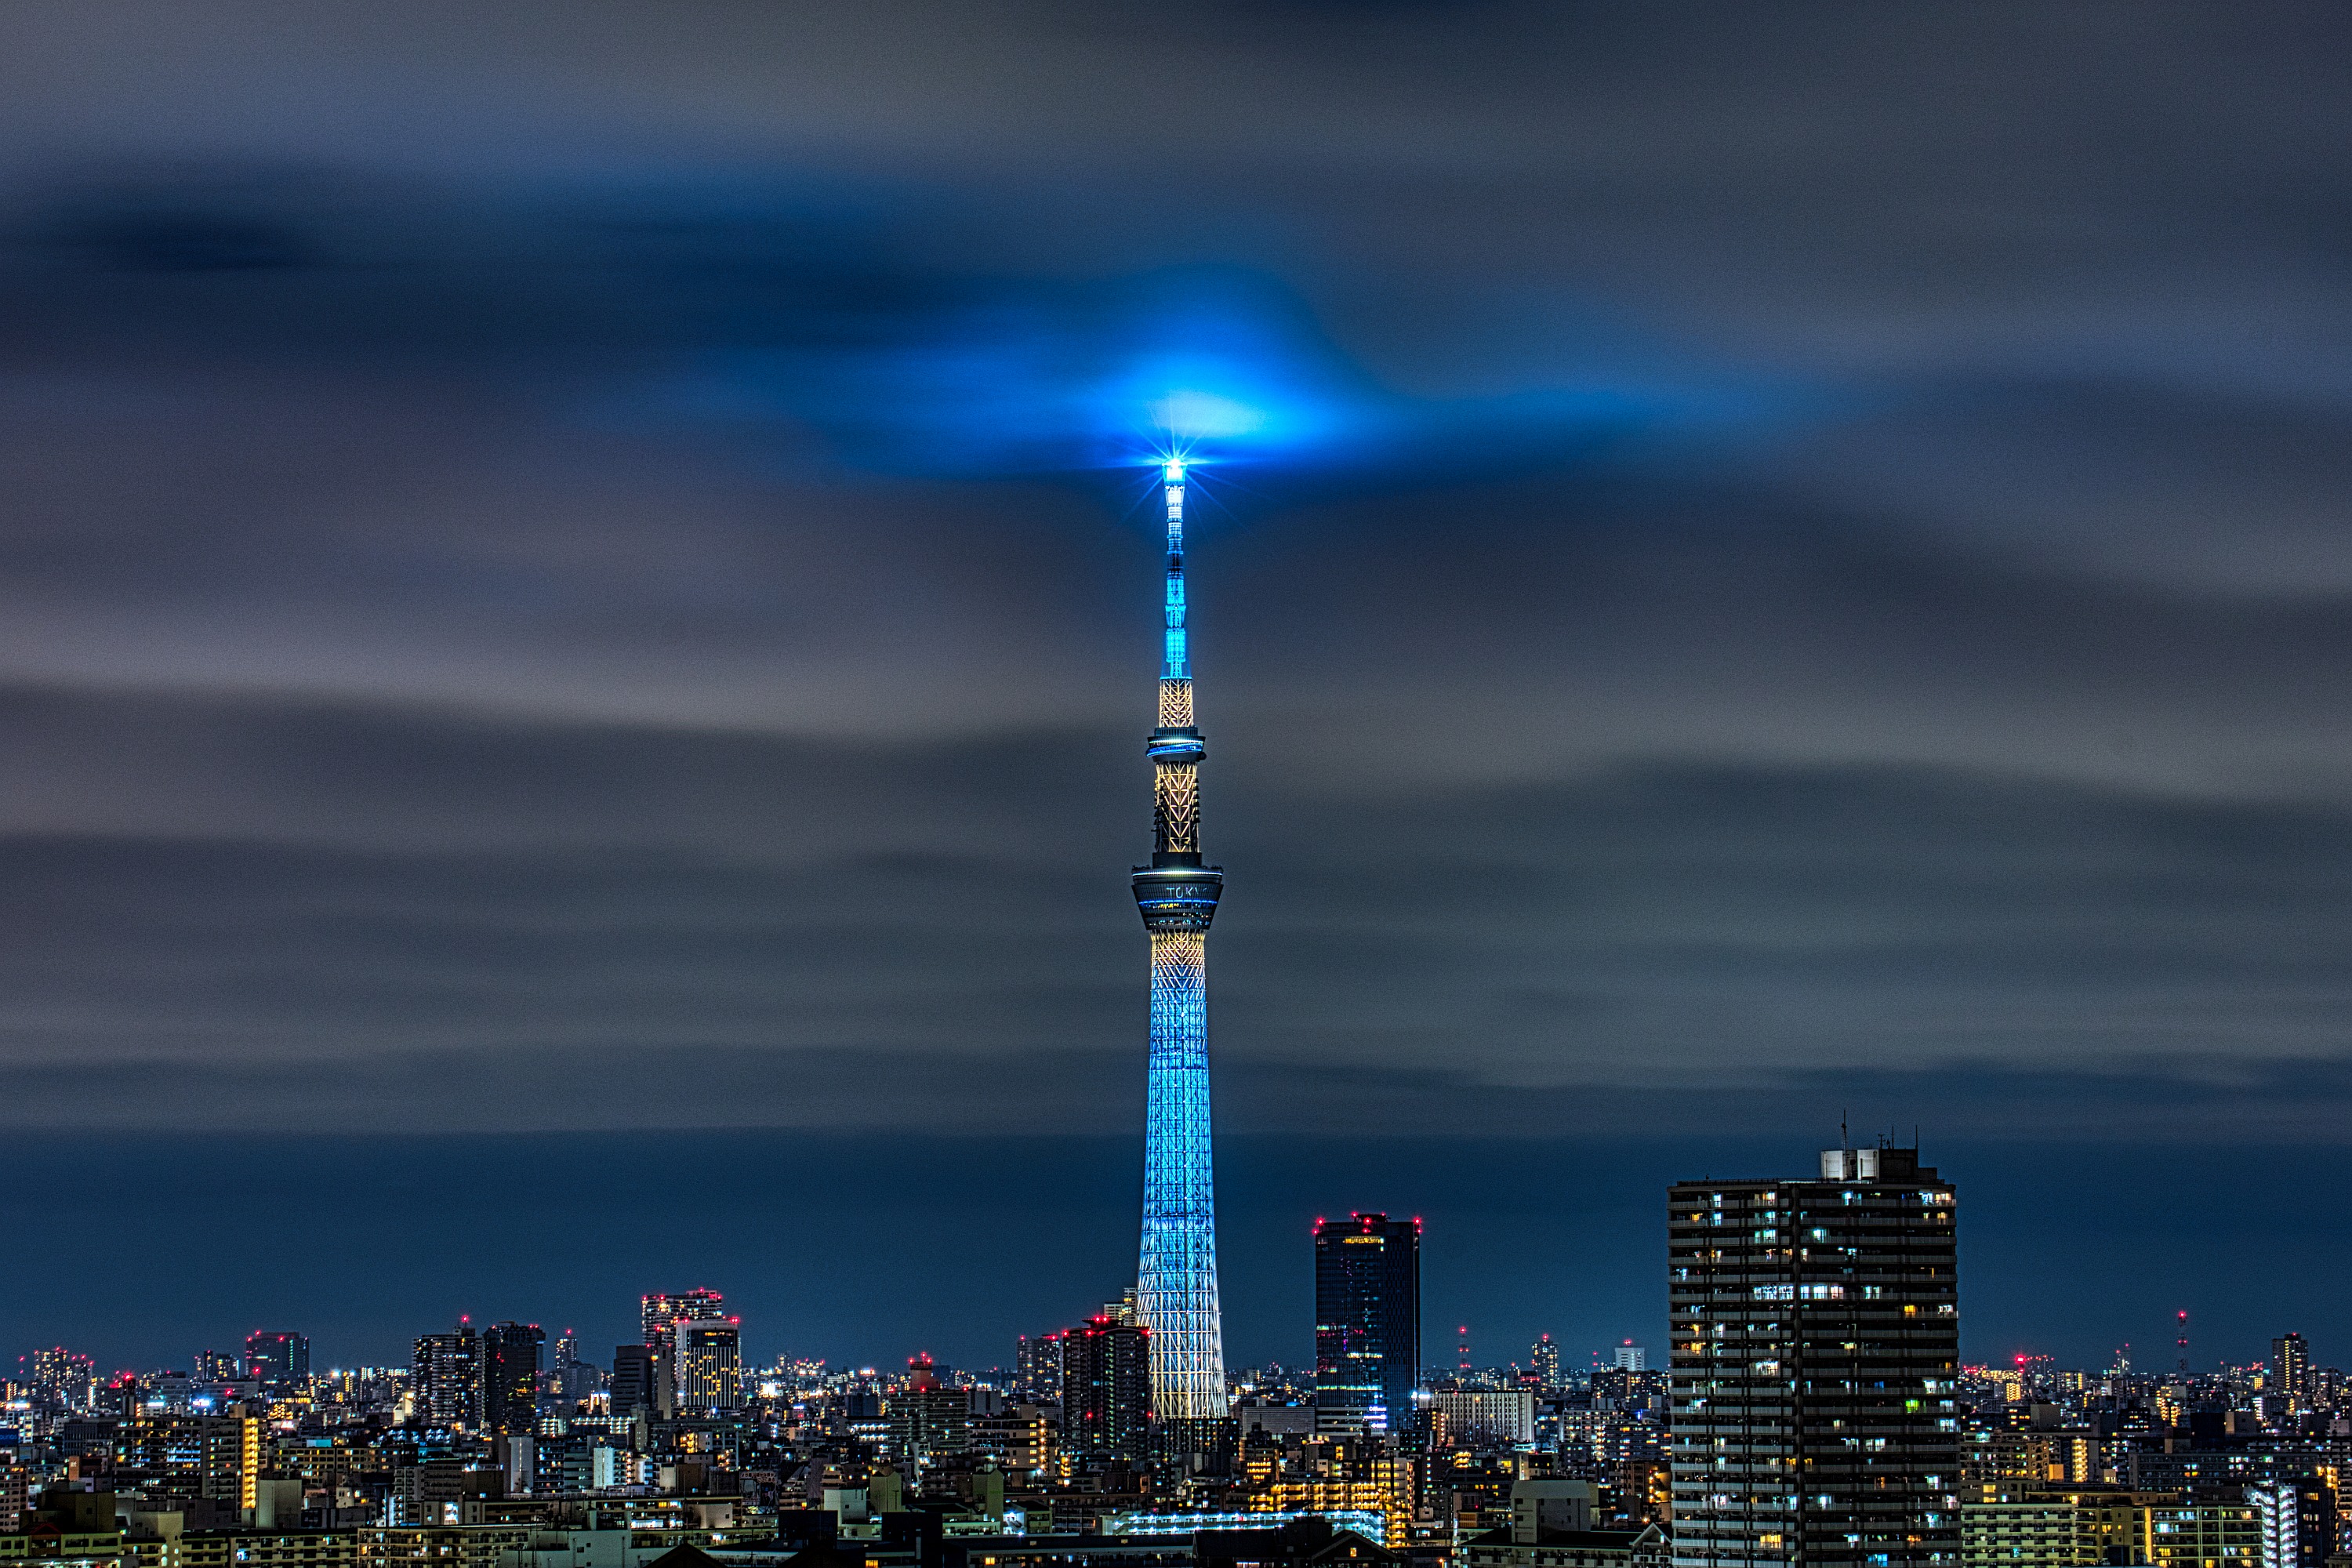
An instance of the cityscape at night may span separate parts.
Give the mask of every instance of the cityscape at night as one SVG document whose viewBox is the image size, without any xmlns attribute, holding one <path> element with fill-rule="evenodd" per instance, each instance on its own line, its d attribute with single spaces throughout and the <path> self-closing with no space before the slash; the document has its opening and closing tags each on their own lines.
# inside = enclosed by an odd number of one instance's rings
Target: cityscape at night
<svg viewBox="0 0 2352 1568">
<path fill-rule="evenodd" d="M 2339 5 L 1829 0 L 15 0 L 0 21 L 0 1110 L 12 1266 L 0 1296 L 0 1568 L 2352 1568 L 2352 14 Z"/>
<path fill-rule="evenodd" d="M 2341 1553 L 2336 1478 L 2352 1439 L 2352 1381 L 2290 1331 L 2245 1365 L 2195 1358 L 2187 1312 L 2173 1341 L 2086 1370 L 2024 1353 L 1990 1365 L 1957 1360 L 1956 1187 L 1900 1146 L 1822 1150 L 1818 1166 L 1781 1179 L 1678 1183 L 1668 1199 L 1670 1342 L 1618 1343 L 1576 1356 L 1547 1333 L 1500 1364 L 1474 1354 L 1467 1324 L 1425 1347 L 1419 1318 L 1423 1222 L 1369 1212 L 1316 1223 L 1312 1357 L 1229 1371 L 1217 1414 L 1163 1418 L 1165 1371 L 1135 1290 L 1015 1341 L 993 1366 L 951 1367 L 921 1352 L 887 1368 L 745 1355 L 740 1304 L 708 1286 L 642 1295 L 636 1341 L 605 1349 L 535 1323 L 457 1321 L 418 1333 L 404 1364 L 323 1367 L 301 1331 L 267 1329 L 174 1369 L 108 1373 L 65 1346 L 32 1352 L 8 1384 L 6 1499 L 26 1561 L 178 1563 L 1465 1563 L 1500 1568 L 1765 1561 L 2321 1564 Z"/>
</svg>

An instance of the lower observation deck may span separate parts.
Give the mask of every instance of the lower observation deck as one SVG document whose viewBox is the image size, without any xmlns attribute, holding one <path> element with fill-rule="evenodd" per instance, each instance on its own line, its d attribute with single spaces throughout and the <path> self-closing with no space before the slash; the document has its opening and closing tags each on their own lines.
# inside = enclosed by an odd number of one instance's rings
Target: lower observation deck
<svg viewBox="0 0 2352 1568">
<path fill-rule="evenodd" d="M 1154 931 L 1206 931 L 1213 919 L 1222 894 L 1223 877 L 1220 869 L 1197 866 L 1157 866 L 1136 868 L 1131 880 L 1139 910 L 1147 929 Z"/>
</svg>

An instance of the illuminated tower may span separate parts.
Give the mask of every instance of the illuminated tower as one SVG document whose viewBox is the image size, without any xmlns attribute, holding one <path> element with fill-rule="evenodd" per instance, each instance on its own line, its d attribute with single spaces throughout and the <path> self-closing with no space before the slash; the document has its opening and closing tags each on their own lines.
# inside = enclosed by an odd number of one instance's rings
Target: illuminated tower
<svg viewBox="0 0 2352 1568">
<path fill-rule="evenodd" d="M 1183 554 L 1184 460 L 1179 457 L 1163 465 L 1167 535 L 1164 657 L 1159 688 L 1158 723 L 1146 746 L 1155 770 L 1155 846 L 1150 868 L 1136 868 L 1131 884 L 1150 941 L 1150 1066 L 1138 1316 L 1148 1332 L 1153 1415 L 1179 1434 L 1204 1436 L 1184 1424 L 1219 1420 L 1227 1415 L 1215 1251 L 1211 1121 L 1205 1001 L 1205 939 L 1222 891 L 1222 874 L 1203 865 L 1199 842 L 1198 769 L 1205 752 L 1194 718 L 1187 638 Z"/>
</svg>

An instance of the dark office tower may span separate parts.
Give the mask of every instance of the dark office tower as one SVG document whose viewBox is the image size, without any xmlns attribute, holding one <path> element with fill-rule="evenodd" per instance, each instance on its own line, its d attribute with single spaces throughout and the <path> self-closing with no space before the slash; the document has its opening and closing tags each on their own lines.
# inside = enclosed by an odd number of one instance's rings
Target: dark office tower
<svg viewBox="0 0 2352 1568">
<path fill-rule="evenodd" d="M 654 1412 L 656 1403 L 656 1359 L 648 1347 L 635 1344 L 616 1345 L 609 1386 L 609 1412 L 615 1416 L 626 1416 L 640 1408 Z"/>
<path fill-rule="evenodd" d="M 480 1341 L 483 1425 L 489 1432 L 505 1435 L 534 1435 L 538 1426 L 537 1389 L 544 1335 L 540 1326 L 504 1321 L 484 1330 Z"/>
<path fill-rule="evenodd" d="M 1669 1219 L 1673 1553 L 1676 1568 L 1787 1563 L 1814 1568 L 1948 1568 L 1959 1563 L 1955 1385 L 1958 1344 L 1954 1187 L 1918 1164 L 1916 1148 L 1825 1151 L 1817 1178 L 1682 1183 L 1671 1188 Z"/>
<path fill-rule="evenodd" d="M 2298 1416 L 2310 1408 L 2311 1361 L 2307 1343 L 2300 1334 L 2291 1332 L 2272 1341 L 2271 1379 L 2288 1397 L 2290 1412 Z"/>
<path fill-rule="evenodd" d="M 1053 1333 L 1037 1336 L 1020 1336 L 1016 1350 L 1015 1394 L 1021 1401 L 1034 1404 L 1057 1404 L 1062 1394 L 1062 1333 Z"/>
<path fill-rule="evenodd" d="M 1316 1429 L 1331 1433 L 1402 1433 L 1410 1419 L 1421 1361 L 1418 1220 L 1392 1221 L 1384 1214 L 1356 1214 L 1344 1221 L 1318 1220 L 1314 1231 L 1316 1257 Z"/>
<path fill-rule="evenodd" d="M 1080 1464 L 1113 1459 L 1138 1460 L 1147 1456 L 1152 1393 L 1149 1330 L 1100 1315 L 1062 1335 L 1062 1438 L 1066 1454 Z"/>
<path fill-rule="evenodd" d="M 475 1425 L 481 1420 L 482 1392 L 480 1342 L 468 1322 L 463 1320 L 452 1331 L 418 1336 L 413 1346 L 412 1385 L 418 1419 L 428 1426 Z"/>
<path fill-rule="evenodd" d="M 247 1338 L 245 1352 L 245 1374 L 271 1389 L 284 1388 L 309 1377 L 309 1347 L 306 1336 L 295 1332 L 257 1331 Z"/>
</svg>

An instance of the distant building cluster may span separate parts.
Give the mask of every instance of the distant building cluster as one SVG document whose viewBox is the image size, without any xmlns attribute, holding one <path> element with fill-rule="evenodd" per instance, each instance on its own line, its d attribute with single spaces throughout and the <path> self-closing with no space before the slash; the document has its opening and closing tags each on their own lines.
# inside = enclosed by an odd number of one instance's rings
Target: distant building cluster
<svg viewBox="0 0 2352 1568">
<path fill-rule="evenodd" d="M 1314 1226 L 1315 1364 L 1232 1371 L 1220 1420 L 1158 1409 L 1150 1330 L 1132 1290 L 1069 1325 L 1019 1340 L 1010 1367 L 960 1371 L 919 1354 L 888 1373 L 800 1361 L 746 1366 L 739 1320 L 710 1289 L 645 1294 L 637 1340 L 593 1360 L 570 1331 L 466 1320 L 416 1335 L 406 1366 L 319 1370 L 300 1332 L 256 1331 L 239 1352 L 199 1352 L 190 1370 L 100 1374 L 90 1357 L 57 1347 L 22 1358 L 0 1432 L 0 1568 L 1756 1568 L 1763 1563 L 1890 1568 L 2352 1568 L 2338 1487 L 2352 1461 L 2352 1383 L 2286 1332 L 2262 1364 L 2192 1372 L 2184 1319 L 2172 1368 L 2063 1370 L 2039 1357 L 1990 1367 L 1959 1363 L 1956 1190 L 1907 1148 L 1831 1149 L 1803 1176 L 1678 1183 L 1665 1213 L 1670 1342 L 1660 1366 L 1630 1341 L 1570 1369 L 1549 1335 L 1507 1366 L 1477 1365 L 1460 1326 L 1443 1368 L 1423 1353 L 1420 1221 L 1360 1212 Z"/>
<path fill-rule="evenodd" d="M 2144 1371 L 2122 1352 L 2103 1371 L 2059 1369 L 2047 1357 L 2020 1357 L 2005 1366 L 1963 1366 L 1958 1384 L 1961 1555 L 1970 1568 L 2016 1563 L 2146 1563 L 2160 1568 L 2324 1568 L 2352 1554 L 2352 1521 L 2339 1506 L 2339 1484 L 2352 1478 L 2352 1384 L 2337 1368 L 2315 1366 L 2303 1336 L 2289 1332 L 2273 1339 L 2266 1363 L 2195 1372 L 2182 1352 Z"/>
<path fill-rule="evenodd" d="M 1008 1368 L 954 1370 L 920 1354 L 889 1373 L 797 1361 L 747 1367 L 739 1321 L 715 1289 L 647 1293 L 640 1300 L 639 1339 L 593 1359 L 573 1334 L 523 1322 L 459 1321 L 415 1335 L 406 1366 L 317 1369 L 301 1332 L 260 1331 L 239 1352 L 199 1352 L 191 1369 L 101 1375 L 90 1357 L 55 1348 L 24 1359 L 0 1438 L 0 1563 L 37 1568 L 634 1568 L 797 1563 L 803 1568 L 1062 1568 L 1096 1560 L 1158 1568 L 1454 1562 L 1486 1568 L 1664 1568 L 1669 1498 L 1666 1380 L 1632 1346 L 1571 1372 L 1548 1336 L 1508 1367 L 1425 1366 L 1421 1340 L 1421 1222 L 1359 1213 L 1315 1227 L 1316 1365 L 1239 1370 L 1225 1379 L 1221 1419 L 1160 1410 L 1148 1326 L 1133 1290 L 1068 1325 L 1019 1340 Z"/>
</svg>

